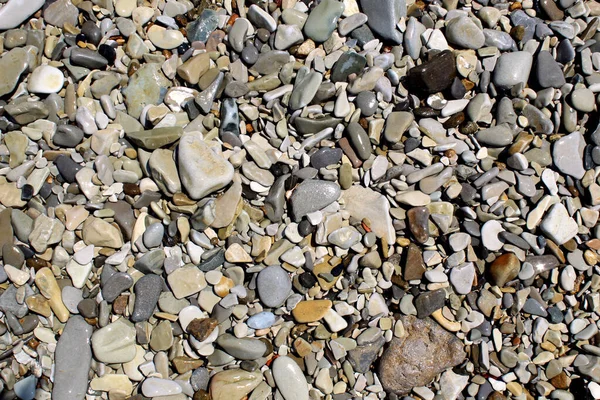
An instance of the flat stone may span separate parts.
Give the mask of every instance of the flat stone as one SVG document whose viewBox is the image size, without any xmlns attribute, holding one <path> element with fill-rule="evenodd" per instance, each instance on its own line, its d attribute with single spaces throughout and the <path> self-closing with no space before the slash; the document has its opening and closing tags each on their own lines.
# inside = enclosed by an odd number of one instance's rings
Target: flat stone
<svg viewBox="0 0 600 400">
<path fill-rule="evenodd" d="M 564 85 L 566 81 L 560 66 L 548 51 L 541 51 L 537 56 L 535 68 L 535 74 L 537 81 L 542 88 L 548 88 L 550 87 L 559 88 Z M 542 1 L 541 3 L 550 3 L 554 4 L 554 1 L 550 0 L 546 1 Z"/>
<path fill-rule="evenodd" d="M 261 371 L 249 372 L 240 369 L 229 369 L 231 370 L 222 371 L 214 375 L 210 381 L 210 395 L 212 400 L 221 400 L 242 399 L 256 388 L 263 381 L 263 377 Z"/>
<path fill-rule="evenodd" d="M 325 42 L 331 35 L 335 29 L 339 18 L 342 14 L 344 10 L 344 5 L 342 2 L 335 0 L 322 0 L 311 12 L 304 26 L 304 32 L 308 37 L 316 42 Z"/>
<path fill-rule="evenodd" d="M 341 191 L 339 187 L 336 183 L 332 182 L 317 180 L 306 180 L 296 187 L 290 199 L 294 220 L 298 221 L 304 216 L 315 211 L 321 210 L 335 201 L 340 197 Z"/>
<path fill-rule="evenodd" d="M 285 400 L 309 400 L 309 394 L 308 385 L 304 374 L 297 363 L 289 357 L 285 356 L 277 357 L 272 365 L 273 378 L 279 391 Z"/>
<path fill-rule="evenodd" d="M 478 49 L 484 46 L 485 41 L 485 37 L 482 31 L 469 17 L 463 16 L 454 18 L 449 21 L 446 26 L 446 37 L 449 42 L 460 47 L 468 49 Z"/>
<path fill-rule="evenodd" d="M 292 314 L 295 320 L 299 323 L 306 323 L 315 322 L 323 318 L 332 307 L 332 302 L 329 300 L 308 300 L 299 302 L 292 311 Z"/>
<path fill-rule="evenodd" d="M 7 94 L 12 93 L 19 82 L 20 75 L 28 68 L 28 59 L 29 59 L 27 51 L 23 48 L 14 48 L 3 55 L 0 59 L 0 69 L 4 71 L 0 79 L 0 96 L 3 96 Z M 3 7 L 2 12 L 5 8 L 7 7 Z"/>
<path fill-rule="evenodd" d="M 516 51 L 518 52 L 503 53 L 498 59 L 494 68 L 493 81 L 496 86 L 500 88 L 510 88 L 515 85 L 521 83 L 527 84 L 532 66 L 533 60 L 531 53 L 524 51 Z"/>
<path fill-rule="evenodd" d="M 570 217 L 565 206 L 559 203 L 552 206 L 544 218 L 540 226 L 541 230 L 552 240 L 557 244 L 561 245 L 573 238 L 578 232 L 578 225 L 574 219 Z"/>
<path fill-rule="evenodd" d="M 186 134 L 181 139 L 177 151 L 179 172 L 181 181 L 189 196 L 194 199 L 200 199 L 217 190 L 221 189 L 232 181 L 234 171 L 232 165 L 213 151 L 209 145 L 198 136 L 191 134 Z"/>
<path fill-rule="evenodd" d="M 143 108 L 147 105 L 158 105 L 161 98 L 161 91 L 171 86 L 171 82 L 163 75 L 160 64 L 152 63 L 148 63 L 142 65 L 129 79 L 128 85 L 122 90 L 129 115 L 137 119 L 141 115 Z"/>
<path fill-rule="evenodd" d="M 15 28 L 22 24 L 27 19 L 41 8 L 45 2 L 44 0 L 35 0 L 31 1 L 25 0 L 12 0 L 4 4 L 4 5 L 0 11 L 0 30 L 5 30 Z"/>
<path fill-rule="evenodd" d="M 405 0 L 386 0 L 382 1 L 374 0 L 360 0 L 361 10 L 368 16 L 368 27 L 383 39 L 394 44 L 402 44 L 402 34 L 396 29 L 396 25 L 400 18 L 407 16 L 407 9 Z"/>
<path fill-rule="evenodd" d="M 137 281 L 134 288 L 135 298 L 135 302 L 133 312 L 131 316 L 131 321 L 135 322 L 135 323 L 148 320 L 152 315 L 157 304 L 163 287 L 163 280 L 159 275 L 147 274 Z"/>
<path fill-rule="evenodd" d="M 131 323 L 124 318 L 121 318 L 116 321 L 94 332 L 92 336 L 92 346 L 95 358 L 101 362 L 108 363 L 125 363 L 131 361 L 135 356 L 136 352 L 135 341 L 136 337 L 135 328 Z"/>
<path fill-rule="evenodd" d="M 218 338 L 216 343 L 221 347 L 229 354 L 238 359 L 243 360 L 254 360 L 264 355 L 267 349 L 267 347 L 263 341 L 253 338 L 236 338 L 235 336 L 228 334 L 223 334 Z"/>
<path fill-rule="evenodd" d="M 383 387 L 386 391 L 402 395 L 408 394 L 412 388 L 426 385 L 441 372 L 462 362 L 466 356 L 461 343 L 455 336 L 445 330 L 431 319 L 418 319 L 412 316 L 408 316 L 401 319 L 405 333 L 402 337 L 392 339 L 388 348 L 384 351 L 379 368 L 379 373 Z"/>
<path fill-rule="evenodd" d="M 56 345 L 55 358 L 54 384 L 52 394 L 53 399 L 63 400 L 84 399 L 88 388 L 88 374 L 92 359 L 91 340 L 93 329 L 81 316 L 72 316 L 68 321 Z"/>
<path fill-rule="evenodd" d="M 585 145 L 585 142 L 580 132 L 575 132 L 564 136 L 555 142 L 553 146 L 552 159 L 559 171 L 563 173 L 571 176 L 577 179 L 581 179 L 585 175 L 585 170 L 583 167 L 583 153 Z M 573 157 L 576 153 L 577 157 Z"/>
<path fill-rule="evenodd" d="M 269 266 L 260 272 L 257 277 L 256 282 L 258 294 L 263 304 L 268 307 L 279 307 L 286 299 L 290 295 L 292 288 L 292 284 L 288 273 L 279 266 Z"/>
<path fill-rule="evenodd" d="M 452 52 L 446 50 L 437 54 L 427 61 L 418 66 L 411 68 L 408 73 L 408 77 L 410 84 L 415 90 L 427 93 L 434 93 L 442 91 L 451 86 L 456 76 L 456 62 Z"/>
</svg>

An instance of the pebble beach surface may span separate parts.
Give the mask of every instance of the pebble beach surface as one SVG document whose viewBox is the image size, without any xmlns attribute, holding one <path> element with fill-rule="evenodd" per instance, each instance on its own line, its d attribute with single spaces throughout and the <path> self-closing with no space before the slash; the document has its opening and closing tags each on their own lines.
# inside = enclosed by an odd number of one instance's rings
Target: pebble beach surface
<svg viewBox="0 0 600 400">
<path fill-rule="evenodd" d="M 0 0 L 0 400 L 47 400 L 399 400 L 591 400 L 600 399 L 600 117 L 600 2 L 585 0 Z"/>
</svg>

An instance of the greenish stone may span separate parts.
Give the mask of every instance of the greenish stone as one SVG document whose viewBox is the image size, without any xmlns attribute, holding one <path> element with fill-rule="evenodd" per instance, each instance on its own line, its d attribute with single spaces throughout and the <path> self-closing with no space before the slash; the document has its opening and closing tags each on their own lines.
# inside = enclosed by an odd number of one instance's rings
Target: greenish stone
<svg viewBox="0 0 600 400">
<path fill-rule="evenodd" d="M 365 57 L 354 52 L 348 51 L 342 55 L 334 65 L 331 72 L 331 82 L 345 82 L 350 74 L 357 74 L 361 72 L 364 68 L 367 62 Z"/>
<path fill-rule="evenodd" d="M 133 132 L 126 132 L 126 137 L 135 144 L 148 150 L 154 150 L 175 142 L 183 135 L 183 127 L 175 126 L 174 127 L 156 128 L 156 129 Z"/>
</svg>

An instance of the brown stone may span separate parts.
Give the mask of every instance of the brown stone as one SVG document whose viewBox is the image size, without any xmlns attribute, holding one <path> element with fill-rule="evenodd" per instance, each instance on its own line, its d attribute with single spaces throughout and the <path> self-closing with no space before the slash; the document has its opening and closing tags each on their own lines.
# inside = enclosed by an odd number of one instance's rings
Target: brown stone
<svg viewBox="0 0 600 400">
<path fill-rule="evenodd" d="M 429 238 L 429 210 L 425 207 L 413 207 L 407 212 L 407 216 L 410 230 L 417 242 L 422 244 L 426 242 Z"/>
<path fill-rule="evenodd" d="M 420 248 L 416 244 L 410 243 L 407 250 L 403 276 L 406 281 L 414 280 L 420 280 L 426 270 L 426 267 L 422 255 Z"/>
<path fill-rule="evenodd" d="M 117 298 L 113 303 L 113 310 L 115 314 L 122 315 L 124 314 L 126 309 L 127 309 L 129 297 L 130 296 L 122 295 L 118 297 Z"/>
<path fill-rule="evenodd" d="M 204 365 L 204 362 L 201 360 L 188 357 L 184 356 L 179 356 L 174 358 L 172 362 L 175 367 L 176 371 L 180 374 L 184 374 L 185 373 L 193 370 Z"/>
<path fill-rule="evenodd" d="M 400 396 L 408 394 L 415 387 L 426 386 L 440 373 L 463 362 L 466 356 L 462 343 L 457 337 L 447 331 L 430 318 L 418 319 L 412 315 L 400 318 L 406 334 L 401 338 L 394 337 L 382 355 L 379 367 L 379 376 L 384 389 L 388 392 L 393 392 Z"/>
<path fill-rule="evenodd" d="M 201 318 L 196 318 L 189 323 L 186 329 L 194 338 L 201 342 L 208 338 L 209 336 L 218 325 L 218 320 L 211 318 L 207 318 L 199 319 Z"/>
<path fill-rule="evenodd" d="M 555 388 L 560 389 L 568 389 L 570 385 L 570 379 L 566 374 L 564 371 L 559 374 L 551 379 L 550 378 L 550 382 Z"/>
<path fill-rule="evenodd" d="M 520 262 L 516 255 L 512 253 L 507 253 L 498 257 L 491 265 L 489 269 L 489 273 L 493 281 L 497 286 L 502 287 L 508 282 L 516 278 L 520 270 Z"/>
<path fill-rule="evenodd" d="M 292 314 L 295 320 L 300 323 L 305 323 L 314 322 L 319 320 L 324 317 L 327 312 L 332 306 L 332 302 L 329 300 L 311 300 L 307 301 L 300 301 L 292 311 Z"/>
<path fill-rule="evenodd" d="M 549 20 L 554 21 L 562 20 L 564 17 L 564 12 L 557 7 L 555 0 L 541 0 L 540 5 L 545 14 Z"/>
</svg>

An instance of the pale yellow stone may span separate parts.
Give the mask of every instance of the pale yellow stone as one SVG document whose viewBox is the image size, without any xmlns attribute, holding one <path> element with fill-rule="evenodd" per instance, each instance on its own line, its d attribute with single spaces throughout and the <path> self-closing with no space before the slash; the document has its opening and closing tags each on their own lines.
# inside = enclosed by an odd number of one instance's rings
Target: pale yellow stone
<svg viewBox="0 0 600 400">
<path fill-rule="evenodd" d="M 86 210 L 84 206 L 80 205 L 68 209 L 65 213 L 66 220 L 65 225 L 66 229 L 71 231 L 75 230 L 78 226 L 86 220 L 89 215 L 89 211 Z"/>
<path fill-rule="evenodd" d="M 225 258 L 228 262 L 233 263 L 247 263 L 252 262 L 252 258 L 244 249 L 241 245 L 237 243 L 233 243 L 232 245 L 228 247 L 225 253 Z"/>
<path fill-rule="evenodd" d="M 232 369 L 217 373 L 211 378 L 210 393 L 212 400 L 241 400 L 263 381 L 262 373 L 258 371 L 253 372 L 249 372 L 239 369 Z"/>
<path fill-rule="evenodd" d="M 36 272 L 35 282 L 42 295 L 46 297 L 49 301 L 50 307 L 60 322 L 66 322 L 69 317 L 69 312 L 62 300 L 61 290 L 60 289 L 52 271 L 49 268 L 45 267 Z"/>
<path fill-rule="evenodd" d="M 123 374 L 109 374 L 103 376 L 92 379 L 90 383 L 90 387 L 94 390 L 106 392 L 114 390 L 123 391 L 130 395 L 133 390 L 133 386 L 128 376 Z"/>
</svg>

